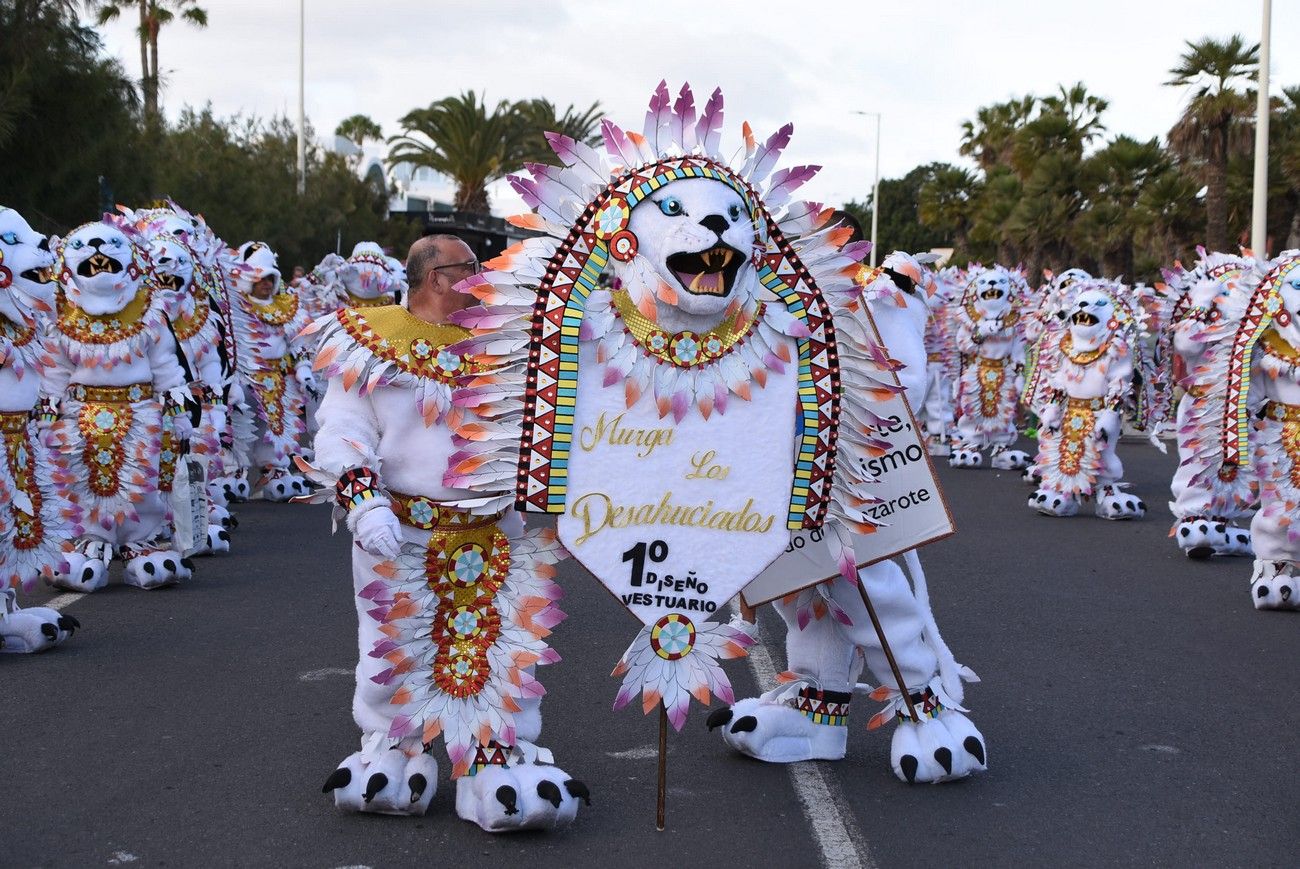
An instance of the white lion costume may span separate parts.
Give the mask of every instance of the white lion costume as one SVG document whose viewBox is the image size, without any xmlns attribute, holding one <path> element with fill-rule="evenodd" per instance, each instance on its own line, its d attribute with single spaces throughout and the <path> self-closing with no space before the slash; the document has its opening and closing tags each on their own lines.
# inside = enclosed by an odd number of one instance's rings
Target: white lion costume
<svg viewBox="0 0 1300 869">
<path fill-rule="evenodd" d="M 392 305 L 395 301 L 395 294 L 402 284 L 392 269 L 391 258 L 385 255 L 381 247 L 375 242 L 364 241 L 356 243 L 350 256 L 342 263 L 338 265 L 336 273 L 341 292 L 340 307 L 362 308 Z"/>
<path fill-rule="evenodd" d="M 535 677 L 536 666 L 559 660 L 544 639 L 564 615 L 553 603 L 560 595 L 552 566 L 563 554 L 551 530 L 526 532 L 517 513 L 477 516 L 447 505 L 470 494 L 443 484 L 452 454 L 452 379 L 474 366 L 447 348 L 470 334 L 458 326 L 428 324 L 399 306 L 345 309 L 312 323 L 307 332 L 321 342 L 315 365 L 328 380 L 315 445 L 315 468 L 301 464 L 325 489 L 316 500 L 334 499 L 356 541 L 352 560 L 360 643 L 353 711 L 362 733 L 361 749 L 344 760 L 325 785 L 340 809 L 420 816 L 426 811 L 438 784 L 432 744 L 441 733 L 457 779 L 457 814 L 492 832 L 565 826 L 574 819 L 586 787 L 551 764 L 550 752 L 539 748 L 541 685 Z"/>
<path fill-rule="evenodd" d="M 1029 464 L 1029 456 L 1022 451 L 1011 449 L 1017 438 L 1016 413 L 1023 382 L 1025 347 L 1019 321 L 1018 301 L 1024 278 L 1017 280 L 1011 270 L 997 264 L 991 268 L 972 267 L 965 290 L 953 311 L 955 323 L 954 343 L 960 364 L 955 387 L 955 431 L 949 464 L 958 468 L 973 468 L 983 465 L 983 450 L 991 448 L 990 466 L 1000 469 L 1023 469 Z"/>
<path fill-rule="evenodd" d="M 283 284 L 275 253 L 263 242 L 250 241 L 223 257 L 229 287 L 238 354 L 237 363 L 239 378 L 251 416 L 252 442 L 249 458 L 256 481 L 255 487 L 266 500 L 285 501 L 308 492 L 307 482 L 292 467 L 292 457 L 301 451 L 306 428 L 304 416 L 307 395 L 316 390 L 308 345 L 300 334 L 308 322 L 297 293 Z M 268 277 L 272 282 L 271 297 L 263 300 L 252 295 L 255 284 Z"/>
<path fill-rule="evenodd" d="M 936 654 L 921 637 L 931 626 L 898 567 L 888 562 L 858 571 L 851 536 L 875 527 L 866 510 L 874 501 L 864 459 L 882 445 L 872 430 L 888 424 L 870 408 L 898 392 L 888 375 L 899 365 L 874 339 L 859 274 L 865 243 L 846 244 L 850 229 L 828 225 L 819 204 L 790 200 L 817 167 L 774 168 L 792 133 L 789 124 L 763 142 L 745 125 L 742 163 L 734 169 L 720 153 L 722 97 L 716 90 L 698 115 L 689 86 L 673 101 L 662 82 L 651 101 L 643 135 L 603 121 L 604 153 L 557 134 L 548 137 L 563 167 L 536 165 L 511 182 L 536 213 L 511 219 L 543 235 L 520 243 L 489 264 L 494 270 L 462 284 L 485 304 L 460 315 L 478 336 L 461 346 L 478 352 L 486 370 L 457 393 L 456 402 L 477 414 L 462 427 L 465 454 L 447 480 L 483 492 L 473 509 L 517 508 L 559 514 L 558 530 L 567 548 L 611 590 L 631 572 L 631 591 L 619 597 L 644 626 L 614 672 L 622 678 L 616 709 L 640 693 L 644 712 L 662 706 L 666 719 L 680 729 L 691 698 L 734 700 L 719 660 L 739 656 L 752 641 L 745 623 L 707 621 L 753 574 L 734 575 L 740 564 L 780 559 L 795 530 L 822 528 L 842 577 L 798 594 L 790 609 L 792 662 L 807 648 L 826 649 L 824 670 L 807 661 L 799 684 L 725 710 L 728 741 L 740 750 L 773 761 L 842 756 L 844 718 L 862 650 L 876 673 L 883 661 L 854 583 L 864 582 L 907 662 L 906 683 L 927 718 L 899 729 L 893 768 L 903 779 L 934 781 L 984 768 L 983 745 L 973 726 L 955 711 L 961 682 L 955 665 L 939 680 Z M 884 330 L 906 330 L 918 383 L 924 380 L 924 302 L 896 287 Z M 633 477 L 645 480 L 645 491 L 620 490 L 624 498 L 649 498 L 652 486 L 673 485 L 660 501 L 623 505 L 595 490 Z M 673 461 L 675 437 L 690 450 L 707 443 L 686 475 Z M 661 539 L 623 551 L 619 528 Z M 739 479 L 751 497 L 742 507 L 723 483 Z M 900 691 L 878 693 L 891 702 L 882 720 L 905 702 Z M 916 260 L 899 257 L 897 268 L 921 276 Z"/>
<path fill-rule="evenodd" d="M 176 441 L 188 442 L 190 422 L 184 406 L 188 393 L 184 372 L 177 359 L 177 348 L 166 323 L 162 297 L 144 239 L 125 223 L 107 215 L 104 221 L 82 225 L 57 244 L 59 285 L 54 326 L 43 357 L 42 418 L 49 426 L 58 482 L 76 510 L 77 536 L 75 550 L 66 554 L 67 573 L 57 576 L 53 584 L 84 593 L 104 587 L 114 554 L 125 562 L 125 583 L 142 588 L 155 588 L 189 578 L 190 567 L 170 541 L 169 506 L 160 486 L 160 467 L 175 457 L 164 454 L 163 415 L 170 416 Z"/>
<path fill-rule="evenodd" d="M 1175 356 L 1173 363 L 1179 385 L 1185 390 L 1176 411 L 1179 466 L 1172 481 L 1170 509 L 1176 520 L 1170 533 L 1188 558 L 1204 558 L 1214 555 L 1252 555 L 1249 530 L 1234 524 L 1248 518 L 1258 500 L 1258 484 L 1253 463 L 1225 465 L 1221 459 L 1220 433 L 1228 387 L 1223 372 L 1227 369 L 1236 334 L 1254 286 L 1259 279 L 1250 258 L 1201 251 L 1201 259 L 1190 273 L 1179 269 L 1166 275 L 1174 306 L 1162 339 L 1162 353 Z"/>
<path fill-rule="evenodd" d="M 1043 351 L 1056 357 L 1050 367 L 1044 366 L 1042 402 L 1039 406 L 1039 451 L 1034 463 L 1041 482 L 1027 505 L 1049 516 L 1075 516 L 1082 500 L 1095 499 L 1095 514 L 1108 520 L 1142 518 L 1147 506 L 1139 499 L 1127 493 L 1117 449 L 1125 413 L 1143 411 L 1142 428 L 1156 428 L 1144 385 L 1150 382 L 1153 370 L 1143 340 L 1143 325 L 1146 315 L 1135 292 L 1119 282 L 1085 278 L 1072 284 L 1069 307 L 1064 310 L 1067 327 Z"/>
<path fill-rule="evenodd" d="M 924 342 L 926 353 L 927 381 L 920 407 L 914 408 L 918 420 L 923 427 L 930 455 L 945 456 L 949 455 L 954 417 L 952 398 L 957 362 L 952 331 L 952 320 L 951 308 L 964 283 L 958 269 L 954 266 L 939 271 L 933 278 L 935 290 L 929 301 L 930 315 L 927 321 Z"/>
<path fill-rule="evenodd" d="M 55 486 L 49 454 L 38 435 L 34 417 L 38 404 L 46 317 L 54 308 L 55 257 L 45 237 L 34 231 L 16 211 L 0 206 L 0 443 L 5 451 L 0 466 L 0 579 L 0 652 L 26 653 L 46 650 L 63 641 L 80 625 L 75 618 L 45 607 L 20 608 L 17 602 L 18 588 L 30 589 L 39 578 L 54 579 L 63 561 L 63 544 L 70 536 L 67 506 Z"/>
<path fill-rule="evenodd" d="M 1225 468 L 1240 467 L 1253 463 L 1259 482 L 1259 507 L 1249 526 L 1255 555 L 1251 594 L 1257 609 L 1300 609 L 1300 468 L 1300 250 L 1290 250 L 1271 262 L 1260 264 L 1227 360 L 1226 377 L 1227 390 L 1221 432 L 1221 455 Z"/>
</svg>

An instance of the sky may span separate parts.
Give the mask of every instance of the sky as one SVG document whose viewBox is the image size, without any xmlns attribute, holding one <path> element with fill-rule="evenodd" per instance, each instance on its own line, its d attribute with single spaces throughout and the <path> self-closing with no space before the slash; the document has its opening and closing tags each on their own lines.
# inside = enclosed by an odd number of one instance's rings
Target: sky
<svg viewBox="0 0 1300 869">
<path fill-rule="evenodd" d="M 675 90 L 689 81 L 700 105 L 717 85 L 727 98 L 723 150 L 740 144 L 740 122 L 747 119 L 762 137 L 791 120 L 795 134 L 781 165 L 816 164 L 825 168 L 800 194 L 831 205 L 865 197 L 872 184 L 875 119 L 855 112 L 881 112 L 881 177 L 896 177 L 930 160 L 958 162 L 961 123 L 983 105 L 1080 81 L 1111 104 L 1103 117 L 1108 136 L 1123 133 L 1142 139 L 1165 135 L 1185 104 L 1186 94 L 1162 85 L 1188 39 L 1239 33 L 1258 41 L 1262 7 L 1259 0 L 974 0 L 719 2 L 698 0 L 306 0 L 306 113 L 319 134 L 330 134 L 341 119 L 357 112 L 371 116 L 388 136 L 401 132 L 398 119 L 408 111 L 467 89 L 486 94 L 490 101 L 543 97 L 560 106 L 599 103 L 614 122 L 639 131 L 651 91 L 662 78 Z M 218 115 L 297 113 L 298 2 L 293 0 L 199 0 L 211 19 L 205 31 L 177 22 L 160 39 L 164 110 L 172 117 L 185 105 L 211 104 Z M 1300 2 L 1273 3 L 1272 92 L 1300 82 L 1300 54 L 1285 51 L 1284 35 L 1300 33 Z M 126 21 L 100 28 L 109 52 L 119 57 L 130 74 L 140 75 L 135 29 Z M 504 184 L 492 188 L 494 212 L 506 214 L 525 209 Z"/>
</svg>

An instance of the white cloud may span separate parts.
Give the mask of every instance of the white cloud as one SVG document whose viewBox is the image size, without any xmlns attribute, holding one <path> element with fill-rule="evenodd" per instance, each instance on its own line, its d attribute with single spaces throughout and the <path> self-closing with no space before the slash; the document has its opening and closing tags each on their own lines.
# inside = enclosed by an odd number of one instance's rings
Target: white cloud
<svg viewBox="0 0 1300 869">
<path fill-rule="evenodd" d="M 1122 132 L 1141 138 L 1163 135 L 1179 114 L 1181 94 L 1162 85 L 1186 40 L 1241 32 L 1253 41 L 1259 32 L 1259 3 L 1215 0 L 1094 0 L 1088 4 L 1030 0 L 895 2 L 701 2 L 697 0 L 562 0 L 458 0 L 436 3 L 418 0 L 307 0 L 307 114 L 318 131 L 328 135 L 341 118 L 359 112 L 372 116 L 391 135 L 405 111 L 466 89 L 485 92 L 491 100 L 545 96 L 561 106 L 599 101 L 615 122 L 638 129 L 649 94 L 658 80 L 691 81 L 700 102 L 716 84 L 727 95 L 727 141 L 736 142 L 745 118 L 763 135 L 790 119 L 796 130 L 787 160 L 826 166 L 804 193 L 835 204 L 868 193 L 872 170 L 872 122 L 852 110 L 881 111 L 883 118 L 882 174 L 897 177 L 921 162 L 955 160 L 961 122 L 982 105 L 1026 92 L 1045 93 L 1078 80 L 1111 103 L 1105 118 L 1110 134 Z M 296 114 L 298 4 L 289 0 L 204 0 L 211 26 L 201 32 L 181 23 L 170 26 L 160 39 L 167 111 L 210 102 L 218 113 Z M 1300 59 L 1278 50 L 1280 34 L 1300 32 L 1300 4 L 1274 4 L 1274 87 L 1300 83 Z M 106 44 L 134 75 L 140 72 L 133 27 L 125 20 L 103 28 Z"/>
</svg>

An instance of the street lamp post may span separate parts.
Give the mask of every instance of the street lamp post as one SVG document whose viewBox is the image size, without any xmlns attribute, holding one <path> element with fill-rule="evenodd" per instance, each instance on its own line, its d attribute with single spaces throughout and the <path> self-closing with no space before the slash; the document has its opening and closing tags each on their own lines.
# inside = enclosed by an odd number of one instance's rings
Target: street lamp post
<svg viewBox="0 0 1300 869">
<path fill-rule="evenodd" d="M 1255 143 L 1251 243 L 1255 256 L 1262 258 L 1266 255 L 1267 233 L 1268 144 L 1270 111 L 1269 78 L 1271 15 L 1271 0 L 1263 0 L 1263 14 L 1260 47 L 1260 56 Z"/>
<path fill-rule="evenodd" d="M 300 196 L 305 193 L 306 156 L 304 95 L 305 75 L 305 0 L 300 0 L 300 26 L 298 59 L 299 63 L 298 100 L 297 177 L 297 191 Z"/>
<path fill-rule="evenodd" d="M 854 114 L 876 117 L 875 160 L 872 201 L 872 213 L 870 239 L 871 243 L 870 258 L 870 266 L 876 267 L 878 255 L 877 248 L 879 210 L 880 150 L 882 114 L 878 112 L 854 111 Z"/>
</svg>

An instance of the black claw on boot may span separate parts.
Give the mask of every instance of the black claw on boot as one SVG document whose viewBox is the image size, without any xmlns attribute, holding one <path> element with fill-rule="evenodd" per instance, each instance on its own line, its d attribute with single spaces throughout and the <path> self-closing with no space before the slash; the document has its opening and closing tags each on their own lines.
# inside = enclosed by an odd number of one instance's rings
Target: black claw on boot
<svg viewBox="0 0 1300 869">
<path fill-rule="evenodd" d="M 52 640 L 57 639 L 58 631 L 57 627 L 51 623 L 42 623 L 40 627 L 40 631 L 47 639 Z"/>
<path fill-rule="evenodd" d="M 80 621 L 73 616 L 67 615 L 61 615 L 58 621 L 59 628 L 71 634 L 77 629 L 81 627 Z"/>
<path fill-rule="evenodd" d="M 419 801 L 427 787 L 427 778 L 423 774 L 417 773 L 411 776 L 408 783 L 411 794 L 410 801 L 413 804 Z"/>
<path fill-rule="evenodd" d="M 382 773 L 375 773 L 368 780 L 363 797 L 364 801 L 368 803 L 382 790 L 388 785 L 388 777 Z"/>
<path fill-rule="evenodd" d="M 1289 585 L 1285 585 L 1281 588 L 1280 593 L 1281 597 L 1284 602 L 1289 601 L 1292 595 L 1292 590 Z"/>
<path fill-rule="evenodd" d="M 944 769 L 946 774 L 951 775 L 953 758 L 951 750 L 946 747 L 940 747 L 934 751 L 934 758 Z"/>
<path fill-rule="evenodd" d="M 225 542 L 229 542 L 230 538 L 229 534 L 226 530 L 222 529 L 217 534 L 219 540 Z"/>
<path fill-rule="evenodd" d="M 506 785 L 502 785 L 496 790 L 495 795 L 496 799 L 504 806 L 506 816 L 518 814 L 517 803 L 517 793 L 513 787 Z"/>
<path fill-rule="evenodd" d="M 549 780 L 541 780 L 537 786 L 537 793 L 543 799 L 551 803 L 554 807 L 558 809 L 562 801 L 562 797 L 558 786 L 553 782 Z"/>
<path fill-rule="evenodd" d="M 81 583 L 89 583 L 94 577 L 94 570 L 89 567 L 83 567 Z"/>
<path fill-rule="evenodd" d="M 188 570 L 194 570 L 194 564 L 192 560 L 188 558 L 181 558 L 181 565 Z"/>
<path fill-rule="evenodd" d="M 1256 596 L 1259 598 L 1263 598 L 1267 596 L 1269 592 L 1269 590 L 1267 586 L 1261 583 L 1256 590 Z"/>
<path fill-rule="evenodd" d="M 733 711 L 729 707 L 715 710 L 710 713 L 706 720 L 707 728 L 711 731 L 717 727 L 722 726 L 730 722 L 733 716 Z"/>
<path fill-rule="evenodd" d="M 967 737 L 963 742 L 963 747 L 967 752 L 978 760 L 981 765 L 986 764 L 986 758 L 984 746 L 980 740 L 973 735 Z"/>
<path fill-rule="evenodd" d="M 327 779 L 322 789 L 323 794 L 339 788 L 347 786 L 350 782 L 352 777 L 352 772 L 347 768 L 341 767 L 334 770 Z"/>
<path fill-rule="evenodd" d="M 591 803 L 589 788 L 582 781 L 571 779 L 565 782 L 565 788 L 572 798 L 581 800 L 590 807 Z"/>
<path fill-rule="evenodd" d="M 148 574 L 152 576 L 156 573 L 156 569 L 152 562 L 146 562 L 143 566 L 143 570 Z"/>
<path fill-rule="evenodd" d="M 917 758 L 911 755 L 904 755 L 900 760 L 900 766 L 906 778 L 909 783 L 914 783 L 919 764 Z"/>
<path fill-rule="evenodd" d="M 170 573 L 175 574 L 177 571 L 177 567 L 176 562 L 172 559 L 168 558 L 163 560 L 163 567 Z"/>
<path fill-rule="evenodd" d="M 736 720 L 729 731 L 732 733 L 751 732 L 757 729 L 757 720 L 755 716 L 747 715 Z"/>
</svg>

